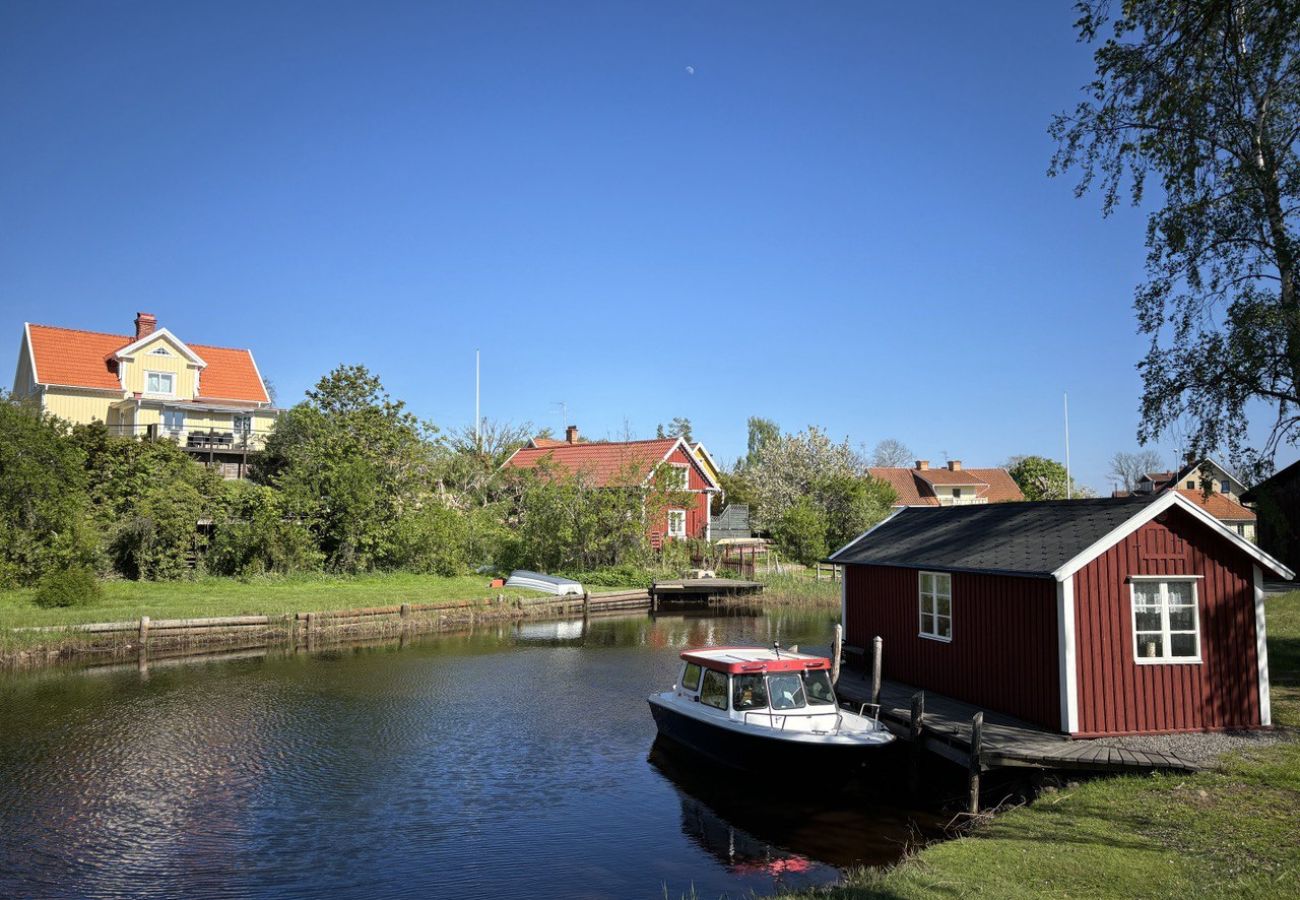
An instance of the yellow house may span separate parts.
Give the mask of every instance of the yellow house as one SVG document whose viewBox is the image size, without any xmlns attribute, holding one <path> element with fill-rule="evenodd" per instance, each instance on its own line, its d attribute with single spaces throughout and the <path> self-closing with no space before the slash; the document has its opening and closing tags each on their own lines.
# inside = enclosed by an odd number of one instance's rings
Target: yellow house
<svg viewBox="0 0 1300 900">
<path fill-rule="evenodd" d="M 26 323 L 13 389 L 14 398 L 36 400 L 42 410 L 74 423 L 104 422 L 113 434 L 153 439 L 173 439 L 203 462 L 220 466 L 227 477 L 241 477 L 249 452 L 260 449 L 277 415 L 250 351 L 185 343 L 165 328 L 158 329 L 155 315 L 138 313 L 133 335 L 117 335 Z"/>
<path fill-rule="evenodd" d="M 721 471 L 712 457 L 702 443 L 695 443 L 691 448 L 692 455 L 707 472 L 712 483 L 719 486 L 721 483 L 720 477 Z"/>
</svg>

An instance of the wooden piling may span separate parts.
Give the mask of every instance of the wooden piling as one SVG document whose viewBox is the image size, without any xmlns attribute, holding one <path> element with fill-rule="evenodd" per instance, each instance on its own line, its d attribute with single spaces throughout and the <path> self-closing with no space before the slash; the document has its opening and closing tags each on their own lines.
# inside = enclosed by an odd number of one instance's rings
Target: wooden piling
<svg viewBox="0 0 1300 900">
<path fill-rule="evenodd" d="M 871 692 L 871 703 L 876 705 L 880 703 L 882 676 L 883 638 L 878 635 L 873 638 L 873 654 Z"/>
<path fill-rule="evenodd" d="M 910 732 L 911 739 L 915 741 L 919 740 L 922 732 L 923 726 L 925 699 L 924 691 L 920 691 L 912 696 L 911 701 Z"/>
<path fill-rule="evenodd" d="M 150 617 L 146 616 L 142 616 L 139 621 L 139 627 L 138 631 L 140 644 L 142 648 L 146 646 L 148 638 L 150 625 Z"/>
<path fill-rule="evenodd" d="M 834 625 L 833 642 L 832 672 L 831 677 L 833 685 L 838 682 L 841 667 L 842 653 L 842 646 L 843 628 L 841 624 Z"/>
<path fill-rule="evenodd" d="M 981 755 L 984 713 L 980 711 L 972 717 L 969 765 L 969 811 L 972 816 L 978 814 L 980 805 Z"/>
</svg>

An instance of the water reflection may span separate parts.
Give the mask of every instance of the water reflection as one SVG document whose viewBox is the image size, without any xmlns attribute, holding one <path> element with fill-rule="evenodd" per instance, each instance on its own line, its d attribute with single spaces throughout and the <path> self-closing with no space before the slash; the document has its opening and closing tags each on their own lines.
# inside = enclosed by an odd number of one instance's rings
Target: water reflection
<svg viewBox="0 0 1300 900">
<path fill-rule="evenodd" d="M 545 623 L 501 623 L 444 635 L 320 648 L 312 654 L 258 650 L 189 661 L 152 659 L 147 679 L 132 664 L 97 670 L 53 670 L 0 676 L 0 896 L 310 897 L 443 896 L 615 897 L 743 894 L 835 880 L 839 866 L 896 858 L 912 814 L 818 793 L 775 803 L 763 786 L 729 783 L 650 748 L 656 733 L 644 697 L 675 679 L 680 648 L 703 643 L 825 643 L 832 614 L 780 610 L 764 617 L 714 611 L 653 617 L 635 614 Z"/>
</svg>

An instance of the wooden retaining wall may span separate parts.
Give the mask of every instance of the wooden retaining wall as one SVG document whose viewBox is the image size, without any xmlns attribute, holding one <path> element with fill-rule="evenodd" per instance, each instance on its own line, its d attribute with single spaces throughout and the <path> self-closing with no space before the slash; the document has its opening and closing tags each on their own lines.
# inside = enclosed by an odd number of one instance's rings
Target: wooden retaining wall
<svg viewBox="0 0 1300 900">
<path fill-rule="evenodd" d="M 446 603 L 398 604 L 380 607 L 306 612 L 270 616 L 262 615 L 153 620 L 146 616 L 132 621 L 24 628 L 17 631 L 48 633 L 51 637 L 50 648 L 32 648 L 0 661 L 10 666 L 41 664 L 63 656 L 87 654 L 142 655 L 157 651 L 170 652 L 228 646 L 255 647 L 285 642 L 294 647 L 361 638 L 426 633 L 483 622 L 584 615 L 610 611 L 650 609 L 649 591 L 636 590 L 579 596 L 506 599 L 498 595 L 495 599 Z M 83 639 L 71 642 L 64 639 L 73 635 Z"/>
</svg>

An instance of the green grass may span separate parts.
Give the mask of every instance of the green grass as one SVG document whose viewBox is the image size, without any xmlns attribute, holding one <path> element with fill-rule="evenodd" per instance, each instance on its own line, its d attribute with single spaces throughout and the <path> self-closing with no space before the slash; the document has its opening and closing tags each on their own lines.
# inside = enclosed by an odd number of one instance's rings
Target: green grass
<svg viewBox="0 0 1300 900">
<path fill-rule="evenodd" d="M 1103 778 L 1041 797 L 1033 804 L 1001 814 L 969 836 L 929 847 L 892 869 L 851 873 L 843 885 L 804 895 L 835 898 L 1026 897 L 1300 897 L 1300 741 L 1259 748 L 1229 757 L 1218 770 L 1191 775 L 1162 775 Z M 1267 610 L 1274 723 L 1289 728 L 1300 727 L 1300 591 L 1268 598 Z"/>
</svg>

